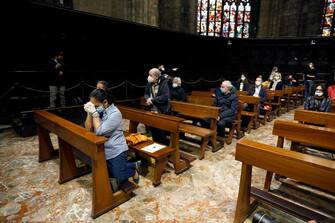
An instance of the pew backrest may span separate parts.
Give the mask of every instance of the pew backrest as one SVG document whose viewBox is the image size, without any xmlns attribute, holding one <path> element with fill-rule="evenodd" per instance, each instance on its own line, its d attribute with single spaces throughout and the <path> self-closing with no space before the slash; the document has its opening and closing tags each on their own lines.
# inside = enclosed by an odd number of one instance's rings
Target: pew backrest
<svg viewBox="0 0 335 223">
<path fill-rule="evenodd" d="M 296 110 L 294 114 L 294 120 L 298 121 L 305 124 L 312 124 L 319 125 L 330 128 L 334 128 L 335 130 L 335 115 L 334 113 L 322 112 L 313 111 L 298 109 L 300 110 Z"/>
<path fill-rule="evenodd" d="M 206 97 L 201 97 L 191 96 L 187 96 L 187 102 L 190 103 L 202 105 L 213 106 L 214 104 L 214 100 L 215 100 L 214 98 Z"/>
<path fill-rule="evenodd" d="M 295 121 L 276 120 L 274 124 L 273 130 L 272 134 L 282 138 L 290 140 L 294 142 L 302 143 L 314 146 L 328 149 L 335 152 L 335 145 L 334 141 L 335 137 L 335 129 L 331 128 L 321 127 L 311 125 L 307 125 L 299 123 Z"/>
<path fill-rule="evenodd" d="M 310 155 L 284 149 L 260 143 L 246 139 L 238 141 L 236 148 L 235 159 L 240 161 L 245 164 L 258 167 L 291 178 L 333 193 L 335 192 L 335 162 Z"/>
<path fill-rule="evenodd" d="M 39 125 L 51 132 L 56 134 L 57 136 L 61 138 L 67 142 L 71 145 L 80 150 L 91 157 L 92 159 L 96 158 L 95 156 L 97 153 L 97 149 L 104 149 L 103 144 L 108 140 L 104 137 L 95 135 L 95 133 L 88 131 L 84 128 L 78 125 L 60 117 L 47 111 L 43 110 L 34 111 L 35 118 L 35 122 Z M 77 140 L 72 140 L 75 138 Z"/>
</svg>

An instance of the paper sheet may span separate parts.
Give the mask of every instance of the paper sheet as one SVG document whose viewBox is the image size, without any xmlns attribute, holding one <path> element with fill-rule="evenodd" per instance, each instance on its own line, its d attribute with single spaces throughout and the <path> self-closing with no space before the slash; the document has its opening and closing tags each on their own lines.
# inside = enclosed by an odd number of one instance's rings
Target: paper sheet
<svg viewBox="0 0 335 223">
<path fill-rule="evenodd" d="M 143 150 L 150 153 L 153 153 L 161 149 L 167 147 L 164 145 L 162 145 L 155 143 L 152 144 L 147 146 L 141 149 Z"/>
</svg>

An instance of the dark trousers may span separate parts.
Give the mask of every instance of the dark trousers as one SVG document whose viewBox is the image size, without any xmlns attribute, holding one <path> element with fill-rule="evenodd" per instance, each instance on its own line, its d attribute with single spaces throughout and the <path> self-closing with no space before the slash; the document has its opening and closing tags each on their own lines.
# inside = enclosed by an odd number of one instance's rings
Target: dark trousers
<svg viewBox="0 0 335 223">
<path fill-rule="evenodd" d="M 152 127 L 149 127 L 149 129 L 152 135 L 154 141 L 159 143 L 162 144 L 169 146 L 169 141 L 166 136 L 166 132 L 160 129 Z"/>
<path fill-rule="evenodd" d="M 125 182 L 126 181 L 135 174 L 136 163 L 134 162 L 127 162 L 128 151 L 125 151 L 123 152 L 114 158 L 107 160 L 107 164 L 111 175 L 112 175 L 112 178 L 116 178 L 117 179 L 119 183 Z"/>
</svg>

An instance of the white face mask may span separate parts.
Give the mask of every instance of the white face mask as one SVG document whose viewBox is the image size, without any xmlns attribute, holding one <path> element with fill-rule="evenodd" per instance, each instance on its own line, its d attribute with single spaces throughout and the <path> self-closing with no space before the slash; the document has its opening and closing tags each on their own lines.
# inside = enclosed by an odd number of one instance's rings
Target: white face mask
<svg viewBox="0 0 335 223">
<path fill-rule="evenodd" d="M 150 76 L 149 75 L 147 79 L 148 83 L 153 83 L 154 81 L 154 79 Z"/>
<path fill-rule="evenodd" d="M 245 77 L 241 77 L 241 79 L 243 82 L 246 78 Z"/>
<path fill-rule="evenodd" d="M 178 87 L 178 84 L 177 83 L 173 83 L 172 86 L 174 88 Z"/>
<path fill-rule="evenodd" d="M 321 97 L 323 94 L 323 92 L 315 92 L 315 96 L 317 96 Z"/>
<path fill-rule="evenodd" d="M 261 81 L 255 81 L 255 85 L 258 86 L 262 85 L 261 84 Z"/>
<path fill-rule="evenodd" d="M 280 77 L 276 76 L 275 75 L 274 80 L 278 81 L 280 79 L 278 78 Z"/>
</svg>

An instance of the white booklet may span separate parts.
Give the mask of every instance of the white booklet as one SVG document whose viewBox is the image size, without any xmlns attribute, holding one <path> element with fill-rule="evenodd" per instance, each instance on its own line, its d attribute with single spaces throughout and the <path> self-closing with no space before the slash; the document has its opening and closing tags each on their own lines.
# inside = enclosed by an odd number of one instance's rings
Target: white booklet
<svg viewBox="0 0 335 223">
<path fill-rule="evenodd" d="M 142 148 L 142 150 L 147 151 L 145 152 L 153 153 L 161 149 L 166 147 L 165 145 L 157 144 L 158 143 L 154 143 L 152 144 Z"/>
</svg>

